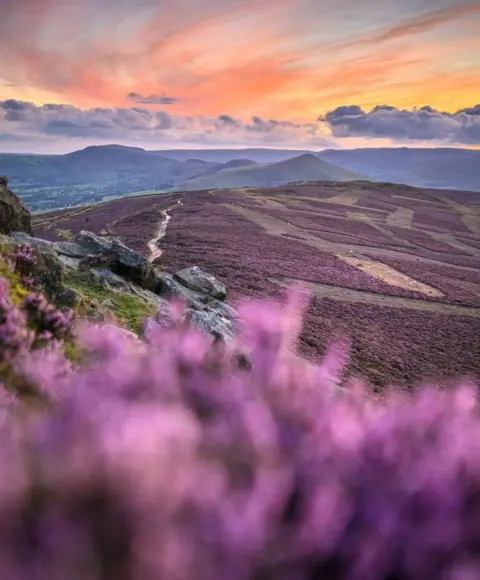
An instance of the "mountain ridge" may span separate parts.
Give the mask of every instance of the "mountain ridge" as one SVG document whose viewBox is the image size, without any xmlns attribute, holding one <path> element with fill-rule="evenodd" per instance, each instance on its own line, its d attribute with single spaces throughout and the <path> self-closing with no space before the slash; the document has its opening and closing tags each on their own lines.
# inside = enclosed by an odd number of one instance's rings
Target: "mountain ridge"
<svg viewBox="0 0 480 580">
<path fill-rule="evenodd" d="M 370 180 L 367 176 L 349 171 L 324 161 L 313 154 L 306 153 L 296 157 L 275 163 L 261 164 L 255 164 L 244 167 L 231 167 L 219 170 L 211 175 L 202 177 L 195 177 L 187 181 L 176 184 L 175 190 L 184 190 L 219 189 L 258 186 L 274 186 L 297 181 L 343 181 Z"/>
<path fill-rule="evenodd" d="M 292 181 L 343 180 L 346 172 L 356 173 L 355 179 L 400 183 L 418 187 L 473 191 L 480 191 L 480 151 L 451 148 L 424 149 L 420 148 L 384 148 L 312 151 L 302 150 L 247 148 L 242 149 L 152 150 L 115 144 L 94 145 L 62 155 L 0 154 L 0 174 L 7 174 L 14 189 L 33 211 L 43 211 L 103 201 L 117 197 L 147 193 L 159 193 L 181 189 L 192 190 L 196 182 L 198 187 L 207 185 L 212 188 L 241 186 L 250 183 L 257 185 L 278 185 Z M 272 173 L 279 168 L 281 179 L 267 179 L 263 177 L 258 181 L 245 181 L 245 174 Z M 322 173 L 311 170 L 314 158 L 330 164 L 330 170 Z M 259 166 L 285 163 L 276 168 L 263 169 Z M 296 170 L 287 170 L 292 162 Z"/>
</svg>

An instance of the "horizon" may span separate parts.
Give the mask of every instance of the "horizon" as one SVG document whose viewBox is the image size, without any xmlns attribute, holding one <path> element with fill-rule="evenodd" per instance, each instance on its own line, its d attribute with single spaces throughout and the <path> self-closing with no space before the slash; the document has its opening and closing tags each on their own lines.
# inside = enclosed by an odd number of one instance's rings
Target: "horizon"
<svg viewBox="0 0 480 580">
<path fill-rule="evenodd" d="M 61 152 L 37 151 L 5 151 L 0 148 L 0 155 L 35 155 L 40 156 L 44 155 L 48 156 L 65 155 L 87 149 L 93 147 L 114 147 L 118 146 L 135 149 L 140 149 L 146 152 L 197 151 L 259 151 L 263 150 L 276 151 L 298 151 L 300 155 L 312 153 L 317 154 L 328 151 L 336 150 L 341 151 L 348 151 L 372 149 L 414 149 L 451 150 L 455 149 L 462 150 L 479 151 L 480 147 L 466 147 L 451 145 L 428 146 L 412 144 L 407 146 L 393 144 L 387 147 L 380 147 L 377 143 L 370 146 L 365 145 L 361 147 L 336 147 L 317 149 L 312 149 L 289 147 L 228 146 L 224 147 L 203 146 L 203 147 L 182 146 L 170 147 L 143 147 L 139 145 L 127 145 L 120 143 L 103 143 L 101 144 L 85 144 L 80 147 L 75 147 Z"/>
<path fill-rule="evenodd" d="M 13 153 L 42 152 L 57 154 L 111 142 L 148 149 L 231 149 L 260 148 L 321 150 L 390 147 L 480 147 L 480 52 L 476 50 L 480 20 L 480 2 L 464 0 L 419 0 L 412 4 L 401 0 L 263 0 L 234 2 L 223 0 L 161 0 L 153 4 L 151 0 L 85 0 L 80 9 L 72 0 L 5 0 L 0 25 L 0 150 Z"/>
</svg>

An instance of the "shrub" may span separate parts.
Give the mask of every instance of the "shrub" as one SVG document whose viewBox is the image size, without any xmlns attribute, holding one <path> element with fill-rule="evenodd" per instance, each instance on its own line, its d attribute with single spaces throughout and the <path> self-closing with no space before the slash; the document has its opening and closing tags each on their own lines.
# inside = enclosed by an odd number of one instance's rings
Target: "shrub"
<svg viewBox="0 0 480 580">
<path fill-rule="evenodd" d="M 0 566 L 3 578 L 38 580 L 176 580 L 407 579 L 466 579 L 480 577 L 480 423 L 474 386 L 463 385 L 448 392 L 425 386 L 410 397 L 393 392 L 380 402 L 369 397 L 367 388 L 352 383 L 344 390 L 337 389 L 346 359 L 345 346 L 332 347 L 316 367 L 294 355 L 301 324 L 302 305 L 293 294 L 285 304 L 252 302 L 240 308 L 239 340 L 221 347 L 196 330 L 180 325 L 154 326 L 144 342 L 124 336 L 115 327 L 86 325 L 77 336 L 86 356 L 72 369 L 60 351 L 46 344 L 32 350 L 32 340 L 17 330 L 26 328 L 26 313 L 8 302 L 4 284 L 0 300 L 2 345 L 9 346 L 15 371 L 43 394 L 47 404 L 26 407 L 22 399 L 3 392 L 0 450 L 3 472 L 0 482 Z M 247 373 L 232 362 L 239 344 L 247 350 L 251 368 Z M 7 388 L 9 376 L 2 371 L 1 378 Z"/>
</svg>

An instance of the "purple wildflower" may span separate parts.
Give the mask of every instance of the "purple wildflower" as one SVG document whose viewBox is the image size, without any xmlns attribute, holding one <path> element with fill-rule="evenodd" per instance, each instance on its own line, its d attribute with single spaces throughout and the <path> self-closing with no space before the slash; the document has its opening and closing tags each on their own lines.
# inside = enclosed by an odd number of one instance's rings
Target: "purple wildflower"
<svg viewBox="0 0 480 580">
<path fill-rule="evenodd" d="M 381 402 L 372 399 L 363 385 L 337 393 L 346 361 L 346 345 L 331 348 L 317 365 L 307 364 L 294 353 L 302 318 L 302 303 L 292 299 L 282 306 L 256 302 L 241 308 L 242 325 L 240 337 L 220 349 L 203 333 L 182 324 L 157 326 L 143 342 L 108 326 L 84 326 L 79 335 L 87 356 L 77 368 L 63 367 L 62 352 L 54 347 L 19 356 L 16 363 L 47 396 L 49 404 L 19 412 L 19 400 L 1 426 L 0 457 L 5 476 L 0 479 L 0 568 L 4 578 L 38 580 L 156 580 L 161 577 L 182 580 L 293 580 L 380 580 L 467 579 L 480 577 L 480 414 L 474 385 L 462 385 L 448 391 L 424 386 L 411 396 L 391 393 Z M 249 372 L 240 371 L 232 362 L 233 353 L 247 348 L 252 365 Z M 37 297 L 28 298 L 29 309 L 45 312 L 45 303 Z M 62 324 L 42 325 L 53 337 Z"/>
<path fill-rule="evenodd" d="M 26 313 L 29 326 L 35 330 L 37 340 L 44 342 L 51 340 L 63 340 L 69 337 L 71 333 L 72 311 L 63 312 L 56 309 L 53 305 L 49 304 L 44 295 L 37 293 L 32 293 L 24 299 L 23 308 Z"/>
<path fill-rule="evenodd" d="M 15 271 L 20 274 L 29 275 L 32 266 L 36 264 L 36 258 L 32 250 L 31 246 L 26 244 L 18 245 L 15 251 Z"/>
</svg>

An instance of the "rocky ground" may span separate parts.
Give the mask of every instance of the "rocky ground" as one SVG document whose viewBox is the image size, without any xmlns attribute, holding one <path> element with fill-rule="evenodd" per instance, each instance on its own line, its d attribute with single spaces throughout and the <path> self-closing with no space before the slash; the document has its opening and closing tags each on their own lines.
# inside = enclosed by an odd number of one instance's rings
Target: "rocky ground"
<svg viewBox="0 0 480 580">
<path fill-rule="evenodd" d="M 233 337 L 236 317 L 236 311 L 225 302 L 227 295 L 225 286 L 209 274 L 196 266 L 186 267 L 174 273 L 168 273 L 153 265 L 147 256 L 126 246 L 120 239 L 112 236 L 100 236 L 83 229 L 69 241 L 50 241 L 31 235 L 30 215 L 11 191 L 1 190 L 0 206 L 5 208 L 1 215 L 0 251 L 5 254 L 24 244 L 31 246 L 37 263 L 33 266 L 33 276 L 35 283 L 56 306 L 63 308 L 74 308 L 78 319 L 87 318 L 103 322 L 113 320 L 131 331 L 145 332 L 144 319 L 154 316 L 155 323 L 162 324 L 169 320 L 169 301 L 176 300 L 184 304 L 183 320 L 188 320 L 217 339 L 227 340 Z M 0 177 L 0 183 L 5 190 L 7 180 Z"/>
</svg>

